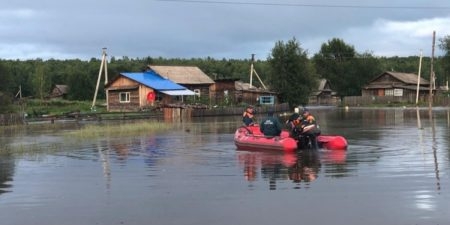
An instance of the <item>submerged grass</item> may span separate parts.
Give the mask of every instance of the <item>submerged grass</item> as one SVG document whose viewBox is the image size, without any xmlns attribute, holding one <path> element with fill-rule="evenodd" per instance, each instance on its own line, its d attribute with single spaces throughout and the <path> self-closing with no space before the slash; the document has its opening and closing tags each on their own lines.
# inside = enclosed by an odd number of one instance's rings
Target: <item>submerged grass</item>
<svg viewBox="0 0 450 225">
<path fill-rule="evenodd" d="M 114 124 L 92 125 L 87 125 L 78 130 L 67 132 L 66 135 L 67 137 L 76 138 L 80 138 L 84 139 L 88 138 L 111 137 L 118 137 L 131 136 L 148 133 L 149 132 L 154 132 L 168 130 L 175 127 L 173 124 L 166 123 L 154 121 L 152 122 L 129 123 L 119 124 Z"/>
</svg>

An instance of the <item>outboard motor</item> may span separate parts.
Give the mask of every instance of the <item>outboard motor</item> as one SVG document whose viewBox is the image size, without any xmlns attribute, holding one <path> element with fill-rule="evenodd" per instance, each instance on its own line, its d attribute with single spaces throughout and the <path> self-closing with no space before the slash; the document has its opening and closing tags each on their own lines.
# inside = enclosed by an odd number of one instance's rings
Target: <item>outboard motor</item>
<svg viewBox="0 0 450 225">
<path fill-rule="evenodd" d="M 320 147 L 317 141 L 317 136 L 320 135 L 321 131 L 320 130 L 315 124 L 310 124 L 312 125 L 305 126 L 301 131 L 298 138 L 298 145 L 300 149 L 319 149 Z"/>
</svg>

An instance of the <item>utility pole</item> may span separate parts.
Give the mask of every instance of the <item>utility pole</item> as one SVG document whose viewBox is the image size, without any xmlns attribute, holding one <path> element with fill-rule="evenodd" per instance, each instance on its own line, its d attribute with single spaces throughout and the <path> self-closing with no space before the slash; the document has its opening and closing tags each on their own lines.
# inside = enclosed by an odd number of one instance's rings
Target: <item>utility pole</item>
<svg viewBox="0 0 450 225">
<path fill-rule="evenodd" d="M 106 50 L 107 48 L 105 47 L 103 48 L 102 49 L 102 56 L 100 68 L 97 81 L 95 93 L 93 98 L 93 102 L 91 107 L 91 111 L 95 111 L 95 105 L 98 91 L 100 83 L 102 72 L 104 68 L 105 72 L 105 86 L 108 82 L 107 67 L 107 63 L 106 56 L 107 58 Z"/>
<path fill-rule="evenodd" d="M 251 61 L 250 76 L 250 88 L 252 88 L 252 81 L 254 69 L 254 64 L 253 66 L 254 60 L 254 58 L 255 54 L 252 54 Z"/>
<path fill-rule="evenodd" d="M 429 110 L 431 113 L 433 98 L 434 81 L 435 79 L 434 74 L 434 70 L 433 66 L 434 62 L 434 56 L 435 42 L 435 38 L 436 32 L 434 31 L 433 30 L 432 48 L 431 62 L 430 69 L 430 82 L 429 99 Z"/>
<path fill-rule="evenodd" d="M 254 58 L 255 54 L 252 54 L 251 64 L 250 75 L 250 88 L 254 87 L 252 85 L 253 74 L 254 72 L 264 89 L 267 89 L 263 82 L 262 81 L 254 68 L 253 62 L 254 64 Z"/>
<path fill-rule="evenodd" d="M 417 85 L 416 98 L 416 107 L 418 104 L 419 93 L 420 85 L 421 72 L 422 60 L 422 51 L 421 49 L 420 54 L 419 66 L 418 75 Z"/>
</svg>

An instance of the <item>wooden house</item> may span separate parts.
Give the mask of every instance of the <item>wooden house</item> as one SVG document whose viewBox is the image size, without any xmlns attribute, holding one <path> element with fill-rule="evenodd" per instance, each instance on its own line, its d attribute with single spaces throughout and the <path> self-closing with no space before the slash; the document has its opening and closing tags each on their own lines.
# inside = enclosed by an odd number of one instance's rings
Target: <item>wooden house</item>
<svg viewBox="0 0 450 225">
<path fill-rule="evenodd" d="M 418 75 L 410 73 L 390 72 L 385 72 L 372 79 L 362 90 L 362 96 L 387 96 L 402 97 L 406 99 L 414 99 L 417 94 L 417 85 L 419 81 L 419 96 L 423 97 L 429 95 L 429 90 L 430 82 L 422 78 L 418 79 Z"/>
<path fill-rule="evenodd" d="M 151 71 L 144 71 L 146 72 L 130 73 L 121 73 L 105 86 L 107 99 L 107 111 L 136 111 L 141 110 L 144 108 L 153 106 L 156 104 L 169 104 L 183 101 L 183 96 L 195 95 L 195 93 L 180 85 Z"/>
<path fill-rule="evenodd" d="M 236 93 L 235 82 L 239 80 L 240 79 L 230 78 L 228 79 L 226 78 L 222 79 L 218 79 L 214 80 L 215 84 L 211 85 L 210 92 L 211 100 L 212 104 L 221 104 L 236 103 L 236 99 L 235 97 Z"/>
<path fill-rule="evenodd" d="M 236 91 L 235 94 L 236 102 L 239 103 L 243 103 L 255 105 L 269 105 L 278 104 L 278 100 L 276 92 L 271 91 L 248 84 L 250 83 L 245 83 L 241 81 L 236 81 L 235 83 L 235 87 Z"/>
<path fill-rule="evenodd" d="M 339 100 L 339 97 L 338 97 L 336 92 L 332 90 L 331 85 L 329 80 L 325 79 L 321 79 L 320 78 L 319 83 L 317 90 L 313 91 L 309 97 L 309 101 L 308 104 L 311 105 L 334 105 L 338 104 Z"/>
<path fill-rule="evenodd" d="M 210 89 L 214 82 L 210 77 L 197 67 L 193 66 L 161 66 L 149 65 L 147 68 L 163 77 L 168 79 L 187 88 L 195 93 L 199 97 L 203 96 L 210 97 Z"/>
<path fill-rule="evenodd" d="M 65 99 L 67 96 L 69 89 L 68 85 L 58 85 L 58 84 L 54 86 L 50 95 L 50 98 L 58 98 Z"/>
</svg>

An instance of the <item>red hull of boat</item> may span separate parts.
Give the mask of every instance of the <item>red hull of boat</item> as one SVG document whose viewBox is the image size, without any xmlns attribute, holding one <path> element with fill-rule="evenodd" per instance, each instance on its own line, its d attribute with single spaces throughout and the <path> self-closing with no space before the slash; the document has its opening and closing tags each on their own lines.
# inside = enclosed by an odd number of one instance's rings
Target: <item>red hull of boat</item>
<svg viewBox="0 0 450 225">
<path fill-rule="evenodd" d="M 234 138 L 235 143 L 238 149 L 241 150 L 259 151 L 268 150 L 291 152 L 295 151 L 297 148 L 297 144 L 294 139 L 289 137 L 289 135 L 284 132 L 278 137 L 265 137 L 260 131 L 258 126 L 249 126 L 247 127 L 241 127 L 236 130 Z"/>
<path fill-rule="evenodd" d="M 290 152 L 297 150 L 297 141 L 289 136 L 289 131 L 283 131 L 279 137 L 265 137 L 260 131 L 259 126 L 249 126 L 247 127 L 241 127 L 236 130 L 234 137 L 235 144 L 239 150 L 243 150 L 258 151 L 268 150 Z M 341 136 L 320 135 L 316 138 L 319 144 L 322 148 L 329 150 L 346 150 L 348 145 L 348 144 L 345 138 Z"/>
<path fill-rule="evenodd" d="M 317 138 L 317 140 L 320 146 L 322 146 L 322 148 L 330 150 L 346 150 L 348 146 L 347 140 L 344 137 L 340 136 L 323 135 L 319 135 Z"/>
</svg>

